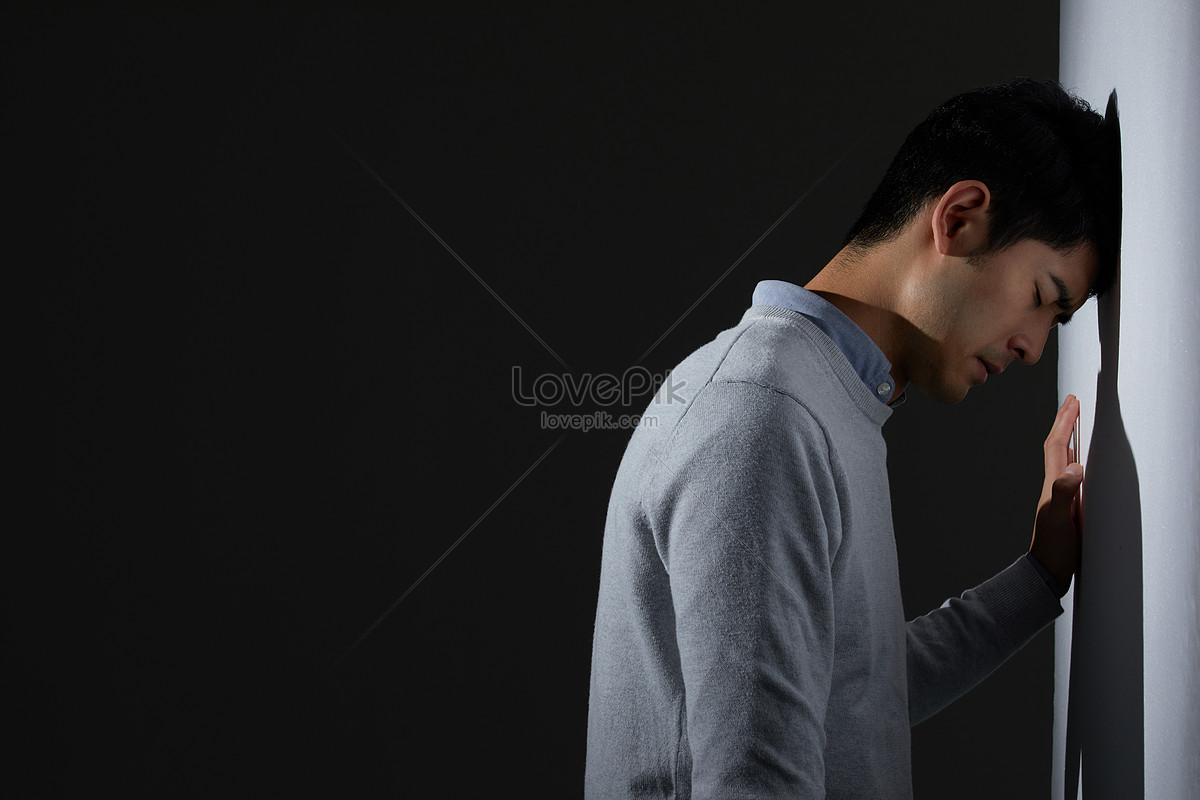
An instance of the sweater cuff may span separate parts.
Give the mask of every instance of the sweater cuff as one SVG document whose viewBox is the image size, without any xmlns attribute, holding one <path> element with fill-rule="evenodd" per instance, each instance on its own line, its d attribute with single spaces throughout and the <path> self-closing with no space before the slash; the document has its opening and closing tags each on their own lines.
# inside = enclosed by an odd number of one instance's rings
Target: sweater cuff
<svg viewBox="0 0 1200 800">
<path fill-rule="evenodd" d="M 1060 588 L 1057 582 L 1040 561 L 1029 552 L 1025 556 L 1038 573 L 1046 583 L 1049 588 L 1055 593 L 1055 596 L 1061 598 L 1064 593 Z"/>
<path fill-rule="evenodd" d="M 1030 559 L 1023 556 L 1007 568 L 977 587 L 978 596 L 990 609 L 1000 628 L 1007 636 L 1014 647 L 1021 647 L 1043 628 L 1063 612 L 1058 595 L 1042 577 Z"/>
</svg>

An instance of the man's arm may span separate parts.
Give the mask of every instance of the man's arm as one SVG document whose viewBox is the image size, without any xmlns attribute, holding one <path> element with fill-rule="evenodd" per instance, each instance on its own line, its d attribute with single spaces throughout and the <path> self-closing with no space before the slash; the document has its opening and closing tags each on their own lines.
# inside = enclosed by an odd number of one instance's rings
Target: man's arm
<svg viewBox="0 0 1200 800">
<path fill-rule="evenodd" d="M 1021 557 L 1002 572 L 959 597 L 948 600 L 939 608 L 907 624 L 907 659 L 910 724 L 915 725 L 931 716 L 978 684 L 1063 611 L 1058 599 L 1027 558 Z"/>
<path fill-rule="evenodd" d="M 715 383 L 705 388 L 662 457 L 663 470 L 653 495 L 668 498 L 661 514 L 652 515 L 666 527 L 657 531 L 669 573 L 686 701 L 686 731 L 692 755 L 692 796 L 824 797 L 824 724 L 834 658 L 831 565 L 840 539 L 841 519 L 825 433 L 796 401 L 773 390 L 747 383 Z"/>
<path fill-rule="evenodd" d="M 910 723 L 914 725 L 928 718 L 980 682 L 1063 611 L 1057 599 L 1065 592 L 1079 563 L 1080 547 L 1077 497 L 1083 474 L 1069 449 L 1071 431 L 1078 414 L 1078 401 L 1070 395 L 1059 411 L 1045 444 L 1045 480 L 1036 518 L 1034 538 L 1030 553 L 1057 582 L 1057 592 L 1053 592 L 1034 564 L 1025 556 L 991 579 L 908 624 L 907 645 Z"/>
</svg>

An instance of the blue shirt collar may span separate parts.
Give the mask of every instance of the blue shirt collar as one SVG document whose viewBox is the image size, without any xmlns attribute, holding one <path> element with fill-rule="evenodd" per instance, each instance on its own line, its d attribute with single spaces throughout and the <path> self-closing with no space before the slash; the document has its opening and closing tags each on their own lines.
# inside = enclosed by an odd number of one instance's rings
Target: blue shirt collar
<svg viewBox="0 0 1200 800">
<path fill-rule="evenodd" d="M 776 280 L 765 280 L 758 283 L 752 297 L 752 305 L 767 305 L 787 309 L 801 314 L 810 320 L 832 340 L 845 356 L 865 385 L 882 403 L 887 404 L 894 390 L 893 380 L 890 374 L 891 364 L 876 343 L 855 323 L 833 304 L 818 295 L 792 283 Z M 906 394 L 902 393 L 890 406 L 894 409 L 906 401 Z"/>
</svg>

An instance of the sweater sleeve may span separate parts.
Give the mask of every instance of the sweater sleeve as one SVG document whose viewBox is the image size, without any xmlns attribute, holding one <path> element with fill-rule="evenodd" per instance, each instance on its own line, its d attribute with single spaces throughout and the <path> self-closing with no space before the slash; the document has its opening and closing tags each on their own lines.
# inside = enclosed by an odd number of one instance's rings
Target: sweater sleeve
<svg viewBox="0 0 1200 800">
<path fill-rule="evenodd" d="M 661 457 L 663 483 L 655 496 L 665 498 L 656 535 L 668 570 L 685 697 L 686 735 L 692 758 L 692 797 L 824 798 L 824 723 L 831 682 L 834 631 L 831 566 L 840 538 L 840 514 L 826 435 L 807 411 L 792 398 L 752 383 L 716 383 L 705 387 Z"/>
<path fill-rule="evenodd" d="M 915 725 L 929 718 L 983 680 L 1063 611 L 1057 597 L 1027 558 L 1023 556 L 1012 565 L 960 597 L 947 600 L 941 607 L 907 624 L 907 663 L 910 724 Z"/>
</svg>

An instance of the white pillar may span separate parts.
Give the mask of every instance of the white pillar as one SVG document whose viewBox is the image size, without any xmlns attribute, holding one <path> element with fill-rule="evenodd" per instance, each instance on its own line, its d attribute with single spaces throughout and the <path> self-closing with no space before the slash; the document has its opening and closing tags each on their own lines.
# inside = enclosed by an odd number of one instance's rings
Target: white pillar
<svg viewBox="0 0 1200 800">
<path fill-rule="evenodd" d="M 1061 0 L 1060 81 L 1102 111 L 1110 91 L 1117 90 L 1122 146 L 1123 216 L 1120 278 L 1112 296 L 1086 306 L 1059 335 L 1059 394 L 1075 393 L 1082 402 L 1081 455 L 1086 468 L 1084 558 L 1078 582 L 1064 601 L 1067 612 L 1056 625 L 1053 798 L 1200 798 L 1200 2 L 1161 0 Z"/>
</svg>

